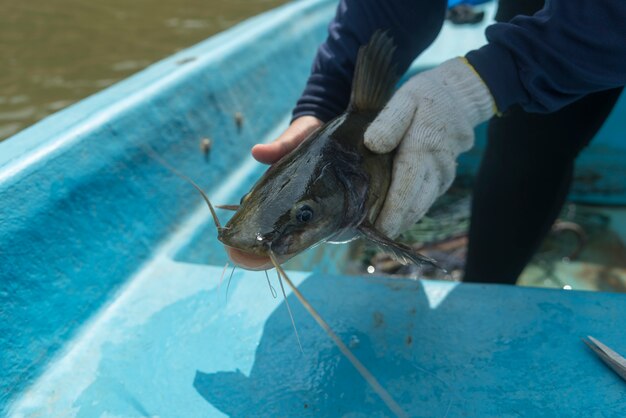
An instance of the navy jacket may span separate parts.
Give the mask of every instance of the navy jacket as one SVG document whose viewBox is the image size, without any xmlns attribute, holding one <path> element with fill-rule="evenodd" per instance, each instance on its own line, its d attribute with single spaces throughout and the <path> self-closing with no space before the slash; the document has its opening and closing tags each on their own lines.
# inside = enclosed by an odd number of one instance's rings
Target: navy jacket
<svg viewBox="0 0 626 418">
<path fill-rule="evenodd" d="M 533 16 L 519 16 L 506 23 L 497 23 L 487 28 L 486 34 L 489 44 L 467 54 L 467 58 L 484 80 L 494 97 L 499 112 L 518 102 L 526 111 L 545 112 L 555 111 L 589 93 L 626 85 L 626 0 L 548 0 L 545 8 Z M 344 111 L 348 103 L 354 65 L 359 46 L 365 44 L 377 29 L 389 30 L 398 47 L 394 57 L 400 72 L 404 72 L 415 58 L 434 40 L 442 25 L 447 4 L 446 0 L 341 0 L 335 17 L 329 27 L 329 36 L 319 49 L 306 87 L 294 110 L 294 118 L 305 115 L 312 115 L 327 121 Z"/>
</svg>

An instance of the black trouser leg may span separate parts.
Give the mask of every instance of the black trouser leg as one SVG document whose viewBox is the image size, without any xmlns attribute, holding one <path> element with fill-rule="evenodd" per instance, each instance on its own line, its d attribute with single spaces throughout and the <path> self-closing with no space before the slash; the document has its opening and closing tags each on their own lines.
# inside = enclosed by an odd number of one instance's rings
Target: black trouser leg
<svg viewBox="0 0 626 418">
<path fill-rule="evenodd" d="M 488 131 L 488 144 L 477 176 L 473 197 L 467 261 L 464 281 L 473 282 L 514 283 L 543 240 L 558 215 L 568 193 L 572 179 L 575 159 L 580 151 L 592 139 L 604 122 L 621 92 L 621 88 L 592 94 L 552 114 L 528 114 L 518 107 L 512 108 L 505 117 L 491 119 Z"/>
<path fill-rule="evenodd" d="M 620 94 L 621 88 L 590 95 L 552 114 L 528 114 L 518 107 L 512 108 L 505 117 L 491 119 L 488 131 L 488 143 L 477 177 L 473 196 L 467 261 L 464 280 L 471 282 L 514 283 L 543 240 L 558 215 L 568 193 L 572 179 L 575 158 L 599 130 Z M 496 21 L 508 21 L 518 14 L 532 15 L 544 6 L 544 0 L 499 0 Z"/>
</svg>

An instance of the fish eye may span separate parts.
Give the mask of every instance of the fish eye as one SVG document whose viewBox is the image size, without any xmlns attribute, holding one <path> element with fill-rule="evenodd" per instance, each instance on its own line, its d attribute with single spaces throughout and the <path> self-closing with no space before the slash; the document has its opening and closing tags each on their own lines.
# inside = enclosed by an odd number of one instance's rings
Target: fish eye
<svg viewBox="0 0 626 418">
<path fill-rule="evenodd" d="M 297 221 L 300 223 L 306 223 L 312 220 L 314 215 L 314 211 L 313 210 L 309 205 L 305 204 L 298 208 L 295 216 Z"/>
</svg>

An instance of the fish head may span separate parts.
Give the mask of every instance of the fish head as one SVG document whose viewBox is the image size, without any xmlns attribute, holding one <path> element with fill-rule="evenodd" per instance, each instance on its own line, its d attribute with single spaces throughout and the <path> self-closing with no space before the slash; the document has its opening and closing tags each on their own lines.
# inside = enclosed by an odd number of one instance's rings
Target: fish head
<svg viewBox="0 0 626 418">
<path fill-rule="evenodd" d="M 348 196 L 345 189 L 345 184 L 337 178 L 335 171 L 327 164 L 322 166 L 304 163 L 294 170 L 287 166 L 277 170 L 270 168 L 249 193 L 243 197 L 238 210 L 218 235 L 218 239 L 227 246 L 254 256 L 267 256 L 270 249 L 281 263 L 309 248 L 343 231 L 346 226 L 346 211 Z"/>
</svg>

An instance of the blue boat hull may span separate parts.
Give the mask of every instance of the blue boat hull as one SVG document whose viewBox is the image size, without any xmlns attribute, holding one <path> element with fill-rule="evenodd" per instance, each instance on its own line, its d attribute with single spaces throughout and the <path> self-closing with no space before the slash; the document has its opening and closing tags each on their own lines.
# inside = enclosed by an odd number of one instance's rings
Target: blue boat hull
<svg viewBox="0 0 626 418">
<path fill-rule="evenodd" d="M 263 274 L 235 271 L 227 302 L 220 280 L 227 257 L 215 237 L 208 212 L 194 190 L 149 155 L 150 148 L 199 183 L 216 203 L 236 203 L 264 169 L 247 156 L 252 143 L 273 138 L 288 124 L 290 109 L 303 88 L 316 47 L 323 39 L 335 6 L 333 1 L 318 0 L 293 3 L 251 20 L 154 65 L 144 71 L 37 124 L 0 144 L 0 365 L 0 412 L 10 416 L 132 416 L 189 417 L 224 416 L 387 416 L 387 410 L 301 308 L 291 301 L 305 351 L 300 355 L 283 301 L 271 297 Z M 302 289 L 333 327 L 412 416 L 492 416 L 574 414 L 578 411 L 626 413 L 621 403 L 624 388 L 578 341 L 590 333 L 614 348 L 626 350 L 626 337 L 613 323 L 626 314 L 624 295 L 557 291 L 343 276 L 336 273 L 342 246 L 314 273 L 307 273 L 316 262 L 309 252 L 291 267 Z M 626 203 L 623 132 L 626 104 L 623 97 L 593 145 L 581 156 L 573 199 L 604 204 Z M 420 71 L 482 42 L 481 28 L 446 28 L 436 44 L 416 62 L 411 71 Z M 461 158 L 460 175 L 471 175 L 478 165 L 484 127 L 478 129 L 478 148 Z M 213 143 L 207 159 L 199 146 L 206 137 Z"/>
</svg>

